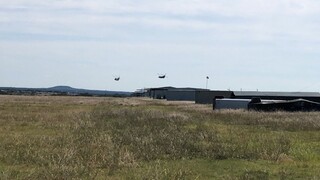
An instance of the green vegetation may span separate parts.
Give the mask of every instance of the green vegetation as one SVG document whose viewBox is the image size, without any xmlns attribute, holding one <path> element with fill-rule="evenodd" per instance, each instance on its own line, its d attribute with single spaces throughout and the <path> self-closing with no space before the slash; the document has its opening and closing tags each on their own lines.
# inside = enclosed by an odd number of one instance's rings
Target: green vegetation
<svg viewBox="0 0 320 180">
<path fill-rule="evenodd" d="M 210 106 L 200 105 L 184 102 L 170 102 L 147 99 L 131 98 L 59 97 L 0 96 L 0 179 L 240 179 L 320 179 L 320 113 L 315 112 L 303 113 L 292 113 L 280 112 L 268 113 L 241 111 L 212 111 Z"/>
</svg>

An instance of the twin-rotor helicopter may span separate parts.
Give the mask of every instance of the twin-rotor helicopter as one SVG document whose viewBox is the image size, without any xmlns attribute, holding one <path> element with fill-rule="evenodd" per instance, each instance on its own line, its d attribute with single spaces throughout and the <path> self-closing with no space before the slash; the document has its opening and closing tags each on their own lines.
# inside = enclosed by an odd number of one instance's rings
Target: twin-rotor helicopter
<svg viewBox="0 0 320 180">
<path fill-rule="evenodd" d="M 166 78 L 166 74 L 158 74 L 158 78 L 161 79 L 165 79 Z"/>
</svg>

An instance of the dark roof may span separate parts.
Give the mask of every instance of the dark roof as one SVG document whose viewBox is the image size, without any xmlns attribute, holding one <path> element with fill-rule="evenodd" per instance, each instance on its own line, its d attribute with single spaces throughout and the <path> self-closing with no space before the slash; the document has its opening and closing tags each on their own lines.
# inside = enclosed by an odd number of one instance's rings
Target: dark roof
<svg viewBox="0 0 320 180">
<path fill-rule="evenodd" d="M 196 88 L 186 87 L 180 88 L 168 86 L 166 87 L 150 88 L 148 89 L 151 90 L 162 90 L 177 91 L 195 91 L 200 90 L 198 91 L 208 90 L 206 89 Z"/>
<path fill-rule="evenodd" d="M 175 87 L 167 86 L 168 87 L 163 87 L 153 88 L 149 88 L 149 90 L 164 90 L 175 89 Z"/>
<path fill-rule="evenodd" d="M 320 97 L 320 93 L 316 92 L 272 92 L 254 91 L 234 91 L 234 95 L 237 96 L 278 96 L 295 97 Z"/>
<path fill-rule="evenodd" d="M 177 88 L 169 89 L 169 91 L 207 91 L 207 89 L 195 88 L 186 87 L 184 88 Z"/>
<path fill-rule="evenodd" d="M 306 100 L 304 99 L 298 99 L 294 100 L 287 101 L 269 102 L 263 102 L 253 103 L 249 103 L 248 108 L 249 110 L 268 111 L 280 111 L 278 110 L 285 111 L 320 111 L 320 103 Z"/>
</svg>

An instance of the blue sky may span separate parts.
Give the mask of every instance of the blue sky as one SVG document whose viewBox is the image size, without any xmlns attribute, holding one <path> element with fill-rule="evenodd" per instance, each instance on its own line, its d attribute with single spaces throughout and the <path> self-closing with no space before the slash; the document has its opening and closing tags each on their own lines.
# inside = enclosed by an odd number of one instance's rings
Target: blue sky
<svg viewBox="0 0 320 180">
<path fill-rule="evenodd" d="M 320 1 L 312 0 L 209 0 L 164 0 L 160 1 L 138 0 L 1 0 L 0 8 L 0 86 L 37 87 L 49 87 L 57 85 L 67 85 L 80 88 L 134 91 L 139 88 L 163 86 L 194 87 L 204 88 L 206 84 L 206 75 L 210 77 L 208 88 L 214 89 L 284 91 L 320 91 L 319 75 L 320 61 Z M 169 78 L 162 80 L 157 78 L 157 73 L 166 73 Z M 119 82 L 114 81 L 113 77 L 118 75 L 122 76 Z"/>
</svg>

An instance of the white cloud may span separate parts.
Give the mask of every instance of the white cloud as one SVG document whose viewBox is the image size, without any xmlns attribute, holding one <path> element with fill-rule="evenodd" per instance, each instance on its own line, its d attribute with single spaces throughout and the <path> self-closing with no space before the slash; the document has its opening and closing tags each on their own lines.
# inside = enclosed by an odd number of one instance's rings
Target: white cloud
<svg viewBox="0 0 320 180">
<path fill-rule="evenodd" d="M 190 15 L 197 15 L 205 13 L 235 16 L 250 16 L 265 15 L 284 14 L 291 15 L 298 14 L 296 15 L 319 14 L 320 2 L 315 0 L 254 0 L 256 1 L 248 0 L 235 0 L 231 1 L 211 0 L 166 0 L 158 1 L 138 0 L 132 1 L 134 0 L 57 0 L 53 1 L 45 0 L 13 0 L 9 1 L 1 1 L 0 4 L 1 8 L 32 9 L 39 9 L 46 8 L 42 10 L 58 9 L 62 10 L 79 9 L 87 11 L 96 12 L 136 13 L 150 13 Z"/>
<path fill-rule="evenodd" d="M 315 20 L 315 16 L 319 14 L 320 2 L 313 0 L 258 0 L 254 1 L 248 0 L 221 1 L 203 0 L 170 0 L 156 1 L 138 0 L 134 1 L 130 0 L 57 0 L 53 1 L 43 0 L 13 0 L 9 1 L 1 1 L 0 24 L 1 30 L 7 32 L 28 33 L 57 34 L 71 36 L 86 36 L 95 38 L 104 37 L 109 37 L 115 34 L 124 33 L 129 30 L 132 26 L 143 29 L 150 28 L 158 28 L 166 30 L 195 30 L 210 36 L 210 31 L 213 33 L 219 33 L 219 37 L 239 39 L 244 36 L 253 40 L 260 41 L 273 41 L 279 37 L 283 40 L 290 39 L 297 41 L 307 40 L 319 42 L 320 40 L 318 34 L 320 26 Z"/>
<path fill-rule="evenodd" d="M 286 15 L 298 15 L 319 14 L 320 2 L 309 0 L 258 0 L 254 1 L 248 0 L 221 1 L 203 0 L 169 0 L 155 1 L 139 0 L 135 1 L 121 0 L 59 0 L 52 1 L 40 0 L 30 0 L 26 1 L 22 0 L 21 1 L 14 0 L 10 1 L 4 1 L 0 2 L 2 9 L 30 10 L 36 12 L 40 12 L 46 15 L 52 16 L 57 15 L 63 11 L 79 10 L 79 13 L 90 13 L 98 16 L 102 13 L 120 13 L 129 16 L 141 13 L 146 16 L 154 14 L 163 16 L 164 15 L 170 15 L 193 16 L 201 15 L 214 16 L 218 15 L 223 16 L 254 18 L 274 16 L 274 17 Z M 72 12 L 75 14 L 78 12 Z"/>
</svg>

